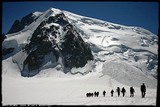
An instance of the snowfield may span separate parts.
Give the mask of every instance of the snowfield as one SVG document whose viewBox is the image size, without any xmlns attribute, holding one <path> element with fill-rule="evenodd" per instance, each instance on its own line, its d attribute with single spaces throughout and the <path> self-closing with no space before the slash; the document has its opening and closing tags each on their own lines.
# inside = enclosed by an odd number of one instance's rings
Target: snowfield
<svg viewBox="0 0 160 107">
<path fill-rule="evenodd" d="M 129 97 L 129 86 L 121 84 L 110 77 L 109 76 L 99 77 L 102 75 L 99 73 L 94 73 L 92 74 L 86 74 L 88 75 L 82 77 L 78 77 L 62 78 L 49 77 L 45 78 L 35 78 L 37 77 L 29 78 L 23 78 L 3 77 L 2 82 L 3 87 L 2 88 L 2 104 L 5 105 L 29 104 L 50 105 L 156 105 L 156 88 L 147 88 L 146 98 L 141 98 L 141 95 L 139 87 L 134 87 L 136 92 L 134 97 L 133 98 Z M 117 86 L 124 87 L 126 88 L 127 92 L 125 97 L 119 96 L 121 97 L 117 97 L 117 93 L 115 92 L 113 97 L 110 96 L 110 90 L 113 89 L 115 90 Z M 89 98 L 85 96 L 87 92 L 93 92 L 95 91 L 99 91 L 100 93 L 99 97 L 89 97 Z M 106 90 L 106 95 L 104 98 L 102 95 L 103 90 Z"/>
<path fill-rule="evenodd" d="M 10 59 L 12 58 L 9 58 L 9 59 L 3 62 L 2 85 L 2 104 L 5 105 L 29 104 L 46 105 L 156 105 L 156 92 L 157 94 L 156 84 L 150 84 L 153 82 L 149 81 L 142 81 L 146 83 L 147 89 L 146 96 L 145 98 L 141 98 L 140 88 L 141 82 L 136 82 L 131 86 L 134 86 L 135 90 L 135 97 L 130 98 L 130 94 L 129 89 L 131 85 L 127 85 L 123 84 L 121 84 L 126 82 L 124 81 L 122 83 L 119 82 L 111 76 L 105 74 L 105 76 L 101 71 L 96 71 L 92 72 L 85 75 L 78 74 L 74 75 L 67 73 L 69 74 L 64 74 L 64 73 L 55 69 L 47 69 L 43 71 L 38 75 L 34 77 L 27 78 L 25 77 L 21 77 L 20 72 L 16 64 L 12 63 L 9 64 L 10 67 L 6 66 Z M 120 97 L 117 96 L 117 92 L 115 91 L 118 86 L 121 88 L 124 86 L 127 92 L 125 97 L 120 96 Z M 94 91 L 99 91 L 100 93 L 99 97 L 86 97 L 86 93 L 91 92 L 96 92 Z M 114 95 L 112 98 L 110 94 L 111 89 L 114 89 Z M 105 97 L 101 94 L 105 89 L 106 93 Z M 102 65 L 99 64 L 96 69 L 101 70 L 100 69 Z M 119 79 L 121 80 L 125 80 L 123 76 L 123 78 Z M 105 71 L 105 69 L 102 70 Z"/>
<path fill-rule="evenodd" d="M 40 17 L 35 21 L 21 31 L 16 33 L 7 35 L 8 38 L 3 42 L 2 46 L 6 48 L 15 48 L 14 52 L 2 57 L 2 105 L 33 104 L 44 105 L 156 105 L 157 91 L 157 81 L 158 53 L 158 37 L 149 31 L 142 28 L 125 26 L 104 21 L 96 19 L 78 15 L 66 11 L 62 11 L 58 9 L 51 8 L 44 12 L 33 12 L 36 16 L 40 15 Z M 63 12 L 68 20 L 75 28 L 80 34 L 84 41 L 88 43 L 94 57 L 94 61 L 89 61 L 84 67 L 80 68 L 72 68 L 70 73 L 64 73 L 63 69 L 62 60 L 61 56 L 58 60 L 58 63 L 52 63 L 51 60 L 55 60 L 55 58 L 49 54 L 45 56 L 44 66 L 39 69 L 40 71 L 36 76 L 32 77 L 22 77 L 20 72 L 23 68 L 24 61 L 28 55 L 22 51 L 22 47 L 29 43 L 32 35 L 35 30 L 43 20 Z M 125 87 L 127 92 L 124 98 L 120 95 L 118 98 L 116 90 L 117 87 Z M 146 84 L 147 89 L 145 98 L 141 98 L 140 86 L 142 83 Z M 98 91 L 100 92 L 99 97 L 86 97 L 86 93 Z M 132 85 L 135 90 L 135 96 L 130 98 L 130 92 L 129 90 Z M 59 24 L 53 23 L 44 26 L 49 27 L 52 25 L 59 26 Z M 114 90 L 114 95 L 112 98 L 109 91 Z M 105 89 L 106 93 L 105 98 L 102 93 Z M 62 36 L 66 32 L 59 31 Z M 61 44 L 59 39 L 56 41 Z"/>
</svg>

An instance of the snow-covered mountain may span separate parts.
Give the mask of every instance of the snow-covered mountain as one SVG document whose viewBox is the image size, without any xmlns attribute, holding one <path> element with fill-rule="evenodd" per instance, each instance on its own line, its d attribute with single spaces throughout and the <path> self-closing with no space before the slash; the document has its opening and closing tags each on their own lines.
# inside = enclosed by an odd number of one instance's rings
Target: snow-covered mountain
<svg viewBox="0 0 160 107">
<path fill-rule="evenodd" d="M 6 51 L 9 49 L 9 55 L 10 53 L 17 54 L 13 56 L 13 61 L 17 64 L 21 71 L 22 76 L 33 76 L 40 72 L 41 69 L 46 68 L 46 66 L 51 67 L 56 67 L 59 63 L 65 73 L 70 71 L 73 67 L 84 67 L 88 60 L 93 60 L 93 56 L 90 49 L 89 44 L 85 43 L 79 33 L 73 25 L 69 23 L 67 18 L 65 17 L 64 13 L 59 10 L 57 10 L 49 9 L 49 10 L 44 13 L 45 14 L 40 14 L 39 18 L 34 18 L 36 19 L 33 23 L 32 28 L 34 27 L 34 29 L 35 30 L 31 29 L 31 25 L 28 25 L 23 31 L 19 31 L 24 33 L 17 34 L 21 36 L 23 40 L 17 41 L 17 39 L 13 39 L 8 41 L 4 41 L 4 56 L 7 56 L 8 54 Z M 20 38 L 15 36 L 12 35 L 13 38 Z M 13 45 L 8 47 L 8 43 Z M 13 31 L 11 30 L 15 27 L 12 27 L 10 31 Z M 32 18 L 28 18 L 29 21 Z M 29 31 L 32 34 L 28 34 Z M 37 24 L 35 21 L 39 22 Z M 26 16 L 30 16 L 32 15 L 28 15 Z M 24 40 L 24 36 L 26 36 L 25 38 Z"/>
<path fill-rule="evenodd" d="M 88 60 L 93 60 L 94 55 L 94 64 L 100 62 L 104 64 L 109 63 L 114 63 L 114 60 L 114 59 L 122 61 L 121 63 L 126 63 L 140 71 L 152 74 L 155 78 L 157 75 L 157 67 L 158 57 L 157 53 L 158 47 L 158 41 L 157 36 L 150 32 L 142 28 L 136 27 L 129 27 L 111 23 L 74 14 L 69 12 L 51 8 L 45 12 L 35 12 L 28 15 L 23 18 L 20 22 L 22 24 L 14 24 L 18 21 L 16 20 L 9 32 L 15 32 L 7 35 L 8 38 L 3 42 L 3 47 L 4 59 L 12 56 L 14 62 L 16 62 L 23 74 L 23 71 L 28 71 L 35 72 L 32 70 L 42 69 L 45 65 L 48 66 L 53 67 L 57 62 L 66 68 L 82 67 L 86 64 Z M 15 30 L 16 27 L 20 31 Z M 64 72 L 68 72 L 64 68 Z M 18 27 L 22 25 L 24 27 Z M 52 62 L 49 65 L 48 62 Z M 34 65 L 35 62 L 38 65 Z M 112 59 L 113 61 L 108 61 Z M 92 54 L 90 51 L 91 48 Z M 21 28 L 26 27 L 23 29 Z M 59 61 L 62 60 L 62 62 Z"/>
<path fill-rule="evenodd" d="M 44 77 L 67 78 L 67 80 L 73 79 L 78 82 L 87 80 L 87 77 L 91 79 L 87 82 L 90 84 L 94 84 L 94 83 L 108 86 L 108 89 L 117 87 L 115 86 L 111 86 L 111 83 L 117 85 L 133 86 L 137 87 L 141 85 L 143 82 L 147 83 L 147 87 L 152 88 L 156 88 L 157 84 L 158 50 L 158 37 L 149 31 L 145 29 L 138 27 L 131 26 L 127 26 L 116 24 L 92 18 L 79 15 L 67 11 L 51 8 L 44 12 L 35 12 L 30 14 L 26 16 L 20 21 L 16 20 L 6 36 L 7 38 L 3 41 L 2 46 L 2 50 L 3 54 L 2 59 L 2 73 L 3 79 L 10 81 L 14 78 L 18 79 L 22 76 L 26 76 L 30 77 L 34 76 L 34 78 Z M 8 87 L 7 83 L 3 82 L 4 87 Z M 105 81 L 108 81 L 106 85 Z M 17 84 L 23 84 L 22 82 Z"/>
</svg>

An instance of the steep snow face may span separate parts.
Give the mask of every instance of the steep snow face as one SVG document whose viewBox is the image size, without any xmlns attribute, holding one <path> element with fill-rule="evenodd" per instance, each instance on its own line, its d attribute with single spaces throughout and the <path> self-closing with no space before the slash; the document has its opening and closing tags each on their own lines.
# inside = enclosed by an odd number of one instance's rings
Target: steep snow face
<svg viewBox="0 0 160 107">
<path fill-rule="evenodd" d="M 65 11 L 64 12 L 64 13 L 71 23 L 75 26 L 86 42 L 90 43 L 91 48 L 95 56 L 94 55 L 95 60 L 98 60 L 103 62 L 104 63 L 109 63 L 108 59 L 112 59 L 112 58 L 117 56 L 130 65 L 127 66 L 135 67 L 139 70 L 145 73 L 150 74 L 156 78 L 157 76 L 158 55 L 158 37 L 149 31 L 139 27 L 130 27 L 122 25 L 112 23 L 83 16 L 82 16 Z M 113 70 L 109 71 L 112 72 L 112 71 Z M 102 55 L 103 52 L 103 57 Z"/>
</svg>

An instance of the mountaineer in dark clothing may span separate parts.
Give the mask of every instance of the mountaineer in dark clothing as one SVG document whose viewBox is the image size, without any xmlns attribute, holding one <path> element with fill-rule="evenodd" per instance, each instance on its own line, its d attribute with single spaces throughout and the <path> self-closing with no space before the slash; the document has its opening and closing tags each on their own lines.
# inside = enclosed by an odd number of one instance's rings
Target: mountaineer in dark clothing
<svg viewBox="0 0 160 107">
<path fill-rule="evenodd" d="M 99 92 L 97 92 L 97 98 L 99 96 Z"/>
<path fill-rule="evenodd" d="M 142 94 L 142 98 L 144 98 L 146 93 L 146 87 L 144 83 L 143 83 L 140 88 Z"/>
<path fill-rule="evenodd" d="M 100 96 L 99 95 L 99 92 L 98 91 L 96 92 L 95 90 L 94 95 L 96 97 Z"/>
<path fill-rule="evenodd" d="M 95 90 L 94 94 L 95 98 L 97 96 L 97 92 Z"/>
<path fill-rule="evenodd" d="M 93 97 L 93 93 L 89 93 L 91 92 L 87 93 L 86 92 L 86 97 Z"/>
<path fill-rule="evenodd" d="M 112 88 L 111 93 L 111 95 L 112 97 L 114 92 Z"/>
<path fill-rule="evenodd" d="M 121 92 L 123 93 L 123 98 L 125 95 L 126 91 L 124 87 L 123 87 Z"/>
<path fill-rule="evenodd" d="M 118 86 L 116 90 L 118 94 L 118 98 L 120 94 L 120 88 Z"/>
<path fill-rule="evenodd" d="M 133 87 L 130 87 L 130 97 L 134 97 L 134 95 L 135 91 Z"/>
<path fill-rule="evenodd" d="M 104 89 L 103 94 L 104 98 L 105 97 L 106 91 Z"/>
</svg>

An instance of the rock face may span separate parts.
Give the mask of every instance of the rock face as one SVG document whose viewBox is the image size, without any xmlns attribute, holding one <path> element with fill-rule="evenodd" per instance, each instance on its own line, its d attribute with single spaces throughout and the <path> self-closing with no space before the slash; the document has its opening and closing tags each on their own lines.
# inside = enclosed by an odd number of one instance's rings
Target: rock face
<svg viewBox="0 0 160 107">
<path fill-rule="evenodd" d="M 44 65 L 46 55 L 49 55 L 55 58 L 49 60 L 47 61 L 51 61 L 53 63 L 58 63 L 58 59 L 61 58 L 62 58 L 62 67 L 63 65 L 65 69 L 66 68 L 70 69 L 74 67 L 84 67 L 88 60 L 93 60 L 93 56 L 91 52 L 90 48 L 88 44 L 84 42 L 80 35 L 76 30 L 67 20 L 67 19 L 63 13 L 61 13 L 54 16 L 52 16 L 45 20 L 40 23 L 40 24 L 34 32 L 31 39 L 30 38 L 30 43 L 25 46 L 24 49 L 24 50 L 28 55 L 24 62 L 24 68 L 22 72 L 22 76 L 31 76 L 36 75 L 39 71 L 38 69 Z"/>
<path fill-rule="evenodd" d="M 37 19 L 39 16 L 37 16 L 32 13 L 29 14 L 21 19 L 22 20 L 15 20 L 11 28 L 8 32 L 8 34 L 12 33 L 16 33 L 16 32 L 20 31 L 26 27 L 24 26 L 27 26 Z"/>
</svg>

